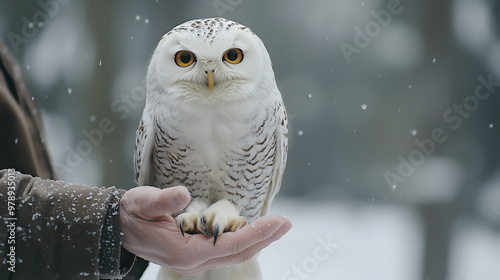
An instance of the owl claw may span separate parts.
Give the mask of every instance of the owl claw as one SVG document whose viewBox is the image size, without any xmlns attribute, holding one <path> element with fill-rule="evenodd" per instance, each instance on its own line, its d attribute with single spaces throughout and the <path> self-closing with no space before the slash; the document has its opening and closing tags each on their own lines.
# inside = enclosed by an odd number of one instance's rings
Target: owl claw
<svg viewBox="0 0 500 280">
<path fill-rule="evenodd" d="M 206 224 L 206 217 L 204 216 L 203 215 L 200 219 L 203 231 L 207 236 L 212 237 L 213 235 L 211 234 L 209 229 L 207 225 Z"/>
<path fill-rule="evenodd" d="M 183 237 L 185 237 L 184 230 L 183 228 L 184 224 L 185 221 L 183 220 L 181 220 L 180 225 L 179 224 L 180 230 L 181 232 Z"/>
<path fill-rule="evenodd" d="M 179 227 L 183 236 L 187 233 L 189 234 L 204 233 L 198 229 L 197 225 L 198 225 L 202 222 L 199 219 L 202 212 L 207 206 L 206 204 L 200 201 L 193 201 L 187 209 L 182 213 L 176 216 L 175 220 Z"/>
<path fill-rule="evenodd" d="M 206 208 L 206 204 L 198 201 L 194 201 L 185 212 L 178 215 L 175 218 L 182 235 L 202 233 L 208 237 L 214 237 L 213 244 L 215 246 L 220 235 L 225 232 L 233 232 L 248 224 L 248 220 L 245 217 L 239 216 L 239 211 L 232 202 L 225 200 L 221 200 Z"/>
<path fill-rule="evenodd" d="M 214 246 L 215 246 L 217 239 L 220 234 L 219 229 L 219 225 L 215 225 L 214 230 Z"/>
</svg>

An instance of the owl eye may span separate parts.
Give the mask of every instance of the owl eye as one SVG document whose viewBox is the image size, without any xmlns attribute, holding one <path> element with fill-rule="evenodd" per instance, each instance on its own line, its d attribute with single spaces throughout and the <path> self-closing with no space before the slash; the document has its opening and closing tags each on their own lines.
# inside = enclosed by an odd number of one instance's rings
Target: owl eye
<svg viewBox="0 0 500 280">
<path fill-rule="evenodd" d="M 190 65 L 195 61 L 195 57 L 194 54 L 188 51 L 180 51 L 176 53 L 175 57 L 175 61 L 177 65 L 182 67 L 186 67 Z"/>
<path fill-rule="evenodd" d="M 222 59 L 232 64 L 236 64 L 241 62 L 243 58 L 243 53 L 241 49 L 234 48 L 226 51 Z"/>
</svg>

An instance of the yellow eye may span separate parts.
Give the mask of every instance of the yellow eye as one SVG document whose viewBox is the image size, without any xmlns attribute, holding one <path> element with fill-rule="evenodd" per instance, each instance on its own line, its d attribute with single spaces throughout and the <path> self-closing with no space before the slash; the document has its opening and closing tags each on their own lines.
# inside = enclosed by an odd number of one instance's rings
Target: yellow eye
<svg viewBox="0 0 500 280">
<path fill-rule="evenodd" d="M 239 63 L 242 61 L 243 57 L 243 53 L 241 49 L 234 48 L 226 51 L 223 57 L 224 60 L 230 63 L 235 64 Z"/>
<path fill-rule="evenodd" d="M 175 57 L 175 61 L 177 65 L 182 67 L 186 67 L 190 65 L 195 61 L 195 57 L 194 54 L 188 51 L 180 51 L 176 53 Z"/>
</svg>

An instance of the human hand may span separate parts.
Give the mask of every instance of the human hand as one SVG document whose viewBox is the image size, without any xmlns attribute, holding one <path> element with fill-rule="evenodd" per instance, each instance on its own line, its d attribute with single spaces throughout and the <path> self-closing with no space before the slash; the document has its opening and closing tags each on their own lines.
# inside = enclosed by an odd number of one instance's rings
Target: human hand
<svg viewBox="0 0 500 280">
<path fill-rule="evenodd" d="M 181 211 L 188 205 L 190 198 L 188 190 L 184 187 L 172 187 L 161 190 L 153 187 L 141 186 L 127 191 L 121 199 L 120 212 L 121 230 L 123 234 L 123 247 L 129 251 L 145 259 L 182 274 L 191 275 L 206 269 L 240 263 L 250 259 L 261 250 L 282 237 L 292 226 L 290 221 L 282 216 L 268 216 L 260 218 L 256 221 L 234 232 L 223 233 L 218 239 L 215 247 L 212 239 L 200 234 L 182 236 L 181 232 L 171 214 Z"/>
</svg>

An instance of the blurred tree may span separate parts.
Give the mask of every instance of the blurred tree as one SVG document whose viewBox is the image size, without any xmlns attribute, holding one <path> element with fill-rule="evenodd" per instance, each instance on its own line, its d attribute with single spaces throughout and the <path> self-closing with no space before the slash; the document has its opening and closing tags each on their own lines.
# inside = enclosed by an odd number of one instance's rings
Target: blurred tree
<svg viewBox="0 0 500 280">
<path fill-rule="evenodd" d="M 96 42 L 96 56 L 97 60 L 93 62 L 92 75 L 84 90 L 83 101 L 86 116 L 96 116 L 97 122 L 110 116 L 111 100 L 111 89 L 115 76 L 116 60 L 121 59 L 116 56 L 114 36 L 118 17 L 116 3 L 112 1 L 85 1 L 86 7 L 87 22 Z M 112 133 L 104 135 L 102 142 L 98 147 L 99 155 L 99 159 L 104 170 L 103 177 L 101 181 L 103 185 L 108 185 L 125 186 L 125 182 L 123 176 L 119 176 L 128 164 L 124 159 L 123 150 L 123 140 L 124 128 L 121 122 L 116 121 L 116 118 L 110 118 L 113 123 L 114 129 Z"/>
</svg>

